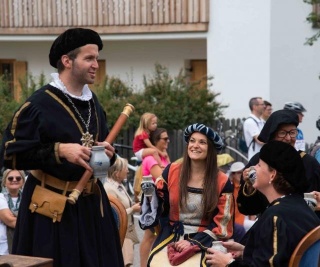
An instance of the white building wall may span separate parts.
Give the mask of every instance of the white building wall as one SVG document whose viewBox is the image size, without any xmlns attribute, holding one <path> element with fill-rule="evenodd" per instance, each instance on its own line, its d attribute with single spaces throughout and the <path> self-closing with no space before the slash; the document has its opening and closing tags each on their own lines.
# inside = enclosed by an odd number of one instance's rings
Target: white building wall
<svg viewBox="0 0 320 267">
<path fill-rule="evenodd" d="M 119 78 L 138 89 L 141 88 L 143 75 L 150 76 L 154 71 L 155 63 L 159 63 L 169 68 L 169 74 L 176 75 L 184 66 L 185 60 L 196 59 L 206 59 L 206 43 L 205 39 L 198 39 L 194 40 L 186 39 L 184 40 L 142 40 L 104 41 L 104 48 L 100 53 L 100 58 L 106 60 L 106 69 L 108 75 L 119 77 Z M 52 41 L 40 42 L 28 42 L 13 41 L 9 42 L 0 42 L 0 59 L 15 59 L 19 61 L 28 61 L 28 72 L 35 76 L 39 76 L 43 72 L 50 82 L 50 74 L 56 70 L 49 65 L 48 56 Z"/>
<path fill-rule="evenodd" d="M 107 59 L 106 66 L 108 74 L 120 77 L 123 80 L 128 82 L 138 89 L 141 88 L 142 78 L 145 74 L 148 78 L 154 71 L 155 63 L 159 63 L 169 68 L 169 73 L 175 75 L 182 69 L 184 68 L 185 60 L 198 59 L 206 59 L 206 42 L 204 38 L 203 40 L 158 40 L 148 41 L 144 40 L 140 41 L 129 41 L 107 42 L 106 45 L 106 49 L 100 54 Z"/>
<path fill-rule="evenodd" d="M 270 1 L 243 0 L 224 0 L 222 1 L 211 1 L 210 11 L 211 17 L 207 42 L 208 72 L 215 77 L 214 81 L 213 90 L 221 93 L 220 100 L 225 104 L 229 104 L 229 108 L 225 112 L 225 118 L 231 118 L 246 117 L 251 113 L 248 104 L 250 98 L 258 96 L 269 99 L 270 75 Z"/>
<path fill-rule="evenodd" d="M 316 42 L 312 47 L 304 45 L 305 39 L 316 32 L 306 21 L 306 17 L 311 11 L 311 6 L 300 0 L 274 0 L 268 1 L 244 0 L 211 0 L 210 5 L 210 23 L 208 33 L 160 34 L 118 35 L 102 36 L 105 47 L 100 55 L 100 59 L 106 59 L 106 68 L 109 75 L 116 76 L 132 85 L 137 89 L 141 88 L 143 74 L 150 75 L 154 70 L 154 64 L 157 62 L 168 67 L 173 76 L 184 66 L 186 60 L 207 58 L 208 64 L 208 74 L 214 76 L 212 90 L 222 93 L 219 99 L 223 104 L 229 104 L 229 108 L 225 110 L 225 118 L 247 117 L 249 113 L 248 100 L 254 96 L 260 96 L 273 103 L 274 110 L 280 109 L 286 101 L 300 101 L 307 109 L 301 128 L 304 132 L 306 141 L 310 143 L 320 134 L 315 125 L 315 121 L 320 114 L 319 105 L 320 42 Z M 36 76 L 43 72 L 49 78 L 49 74 L 55 70 L 48 64 L 48 53 L 54 37 L 50 36 L 33 37 L 5 36 L 0 36 L 0 58 L 11 58 L 28 62 L 29 72 Z M 22 41 L 18 39 L 24 38 L 29 41 Z"/>
<path fill-rule="evenodd" d="M 308 143 L 314 142 L 316 138 L 320 133 L 316 127 L 315 122 L 320 114 L 320 82 L 319 78 L 320 70 L 320 41 L 316 42 L 313 46 L 304 45 L 307 37 L 311 37 L 316 32 L 305 19 L 312 10 L 311 6 L 299 0 L 285 0 L 279 1 L 273 0 L 271 8 L 271 36 L 270 93 L 270 97 L 275 109 L 282 109 L 286 101 L 298 101 L 307 109 L 303 121 L 299 126 L 304 133 L 305 138 Z"/>
<path fill-rule="evenodd" d="M 300 0 L 283 0 L 261 1 L 249 0 L 245 1 L 237 0 L 226 0 L 222 1 L 212 1 L 210 9 L 211 18 L 207 41 L 208 72 L 216 77 L 212 89 L 221 93 L 220 101 L 230 105 L 225 114 L 225 118 L 245 117 L 249 114 L 248 101 L 252 96 L 261 96 L 272 103 L 275 110 L 283 108 L 284 103 L 288 101 L 300 101 L 307 110 L 303 122 L 300 126 L 308 143 L 314 142 L 316 136 L 320 134 L 314 124 L 320 113 L 319 107 L 320 91 L 320 40 L 311 47 L 304 45 L 305 40 L 316 32 L 306 20 L 307 15 L 312 11 L 312 7 Z"/>
</svg>

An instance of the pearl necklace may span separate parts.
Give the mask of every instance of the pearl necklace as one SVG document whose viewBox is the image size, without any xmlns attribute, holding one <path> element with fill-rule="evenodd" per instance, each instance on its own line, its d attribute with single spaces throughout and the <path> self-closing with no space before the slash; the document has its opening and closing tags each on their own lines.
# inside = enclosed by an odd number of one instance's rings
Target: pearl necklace
<svg viewBox="0 0 320 267">
<path fill-rule="evenodd" d="M 86 123 L 79 111 L 71 99 L 68 95 L 69 94 L 64 93 L 64 94 L 74 109 L 84 125 L 85 125 L 86 130 L 85 134 L 83 131 L 81 141 L 83 146 L 88 147 L 92 147 L 92 146 L 94 142 L 93 137 L 94 136 L 89 133 L 89 128 L 91 117 L 91 106 L 90 101 L 85 101 L 88 102 L 88 119 Z M 65 85 L 63 85 L 65 89 L 66 89 Z"/>
</svg>

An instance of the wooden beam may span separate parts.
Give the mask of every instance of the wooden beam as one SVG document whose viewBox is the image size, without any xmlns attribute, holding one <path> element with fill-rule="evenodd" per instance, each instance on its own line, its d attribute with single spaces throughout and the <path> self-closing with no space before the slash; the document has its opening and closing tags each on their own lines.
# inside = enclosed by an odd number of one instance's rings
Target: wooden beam
<svg viewBox="0 0 320 267">
<path fill-rule="evenodd" d="M 161 33 L 184 32 L 208 32 L 208 23 L 195 23 L 193 24 L 174 24 L 152 25 L 141 25 L 119 26 L 116 25 L 112 26 L 90 26 L 89 28 L 96 31 L 100 34 L 119 34 L 142 33 Z M 2 28 L 0 34 L 0 35 L 57 35 L 70 28 L 68 27 L 25 27 L 23 28 Z"/>
<path fill-rule="evenodd" d="M 19 28 L 65 27 L 107 27 L 116 25 L 127 27 L 143 25 L 148 25 L 152 26 L 166 24 L 172 28 L 176 24 L 191 24 L 201 22 L 205 24 L 209 22 L 209 0 L 102 0 L 4 0 L 0 0 L 0 29 L 8 28 L 12 28 L 18 31 L 25 31 Z"/>
</svg>

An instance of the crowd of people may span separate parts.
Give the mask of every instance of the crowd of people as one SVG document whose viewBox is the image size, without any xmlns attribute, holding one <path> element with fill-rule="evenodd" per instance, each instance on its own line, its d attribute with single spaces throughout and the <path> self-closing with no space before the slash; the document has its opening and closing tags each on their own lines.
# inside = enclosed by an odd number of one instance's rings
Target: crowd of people
<svg viewBox="0 0 320 267">
<path fill-rule="evenodd" d="M 248 163 L 234 162 L 226 173 L 218 165 L 218 155 L 224 146 L 223 140 L 213 128 L 195 121 L 184 129 L 183 136 L 185 147 L 182 157 L 172 162 L 168 154 L 169 136 L 167 129 L 158 127 L 158 118 L 155 113 L 147 112 L 142 115 L 132 143 L 133 153 L 142 163 L 136 199 L 130 196 L 123 185 L 128 173 L 128 161 L 116 154 L 114 147 L 104 140 L 109 133 L 106 115 L 95 94 L 87 85 L 93 84 L 98 68 L 99 51 L 103 48 L 102 40 L 96 32 L 89 29 L 73 28 L 65 31 L 53 42 L 49 54 L 50 65 L 58 70 L 52 74 L 52 81 L 33 93 L 14 114 L 3 135 L 0 157 L 0 162 L 4 168 L 0 198 L 0 255 L 11 254 L 51 258 L 55 267 L 75 266 L 80 267 L 131 267 L 134 263 L 134 246 L 140 243 L 140 266 L 222 266 L 287 266 L 291 255 L 300 240 L 311 230 L 320 224 L 320 165 L 316 158 L 317 150 L 312 156 L 305 152 L 305 143 L 302 131 L 298 127 L 306 110 L 299 102 L 287 102 L 282 109 L 273 112 L 271 103 L 259 97 L 254 97 L 249 100 L 250 115 L 242 125 L 248 149 Z M 111 162 L 103 182 L 94 176 L 89 162 L 92 145 L 101 146 Z M 113 196 L 123 204 L 128 218 L 124 243 L 120 243 L 119 232 L 108 197 Z M 78 190 L 80 194 L 75 204 L 67 201 L 67 195 L 74 190 Z M 91 175 L 82 193 L 78 189 L 83 177 L 88 171 Z M 312 193 L 316 204 L 311 207 L 304 199 L 304 193 Z M 143 229 L 143 238 L 139 240 L 136 227 Z M 139 215 L 139 223 L 135 225 L 134 214 Z M 23 170 L 30 170 L 26 176 Z"/>
</svg>

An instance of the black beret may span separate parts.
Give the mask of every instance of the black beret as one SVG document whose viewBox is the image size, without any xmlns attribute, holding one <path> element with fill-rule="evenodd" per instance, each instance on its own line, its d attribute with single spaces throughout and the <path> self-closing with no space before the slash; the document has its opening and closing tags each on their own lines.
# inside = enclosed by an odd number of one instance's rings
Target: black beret
<svg viewBox="0 0 320 267">
<path fill-rule="evenodd" d="M 308 185 L 304 165 L 301 157 L 298 151 L 292 146 L 284 142 L 274 140 L 269 142 L 262 147 L 260 151 L 260 159 L 276 170 L 281 173 L 286 181 L 294 188 L 297 193 L 302 193 L 307 191 Z"/>
<path fill-rule="evenodd" d="M 285 124 L 292 124 L 296 126 L 300 125 L 299 124 L 299 118 L 296 112 L 295 112 L 291 110 L 280 110 L 273 112 L 267 120 L 258 137 L 258 140 L 262 142 L 266 143 L 270 140 L 272 136 L 276 131 L 280 125 Z"/>
<path fill-rule="evenodd" d="M 103 47 L 102 41 L 98 33 L 90 29 L 78 28 L 72 28 L 67 30 L 56 38 L 51 47 L 49 55 L 49 62 L 52 67 L 57 68 L 57 62 L 62 58 L 60 57 L 67 54 L 71 51 L 77 48 L 84 46 L 88 44 L 96 44 L 100 51 Z"/>
<path fill-rule="evenodd" d="M 212 141 L 215 147 L 218 151 L 221 151 L 224 145 L 222 140 L 218 133 L 209 127 L 205 126 L 204 124 L 196 123 L 191 125 L 190 125 L 186 128 L 184 132 L 184 136 L 185 142 L 188 142 L 191 135 L 195 132 L 199 132 L 207 136 L 208 139 Z"/>
</svg>

